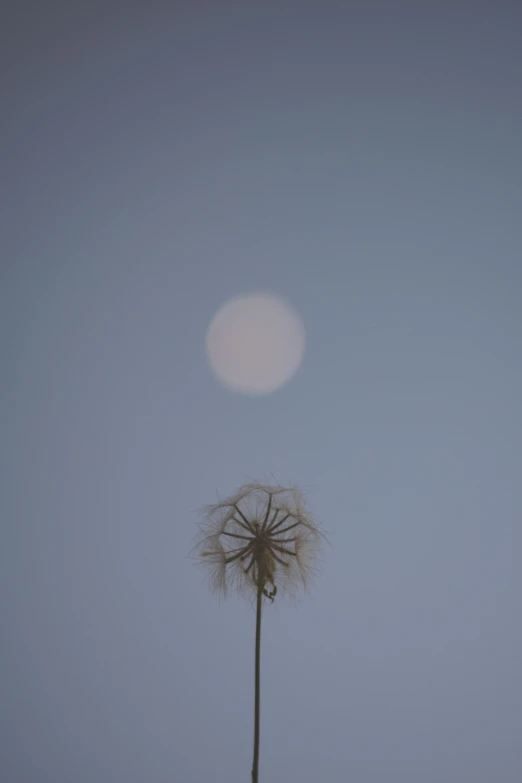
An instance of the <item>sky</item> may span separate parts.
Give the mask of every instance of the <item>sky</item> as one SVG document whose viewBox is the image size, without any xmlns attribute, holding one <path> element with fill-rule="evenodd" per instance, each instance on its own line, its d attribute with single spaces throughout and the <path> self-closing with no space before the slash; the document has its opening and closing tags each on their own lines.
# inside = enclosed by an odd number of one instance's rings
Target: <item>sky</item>
<svg viewBox="0 0 522 783">
<path fill-rule="evenodd" d="M 518 783 L 522 778 L 522 577 L 521 573 L 522 373 L 522 154 L 522 14 L 516 2 L 324 2 L 58 3 L 10 3 L 2 23 L 2 244 L 0 274 L 1 396 L 0 545 L 0 778 L 11 783 L 226 783 L 250 780 L 253 732 L 255 614 L 241 597 L 220 602 L 189 555 L 201 508 L 253 478 L 306 486 L 310 507 L 330 536 L 316 585 L 295 607 L 277 599 L 263 618 L 260 781 L 338 781 L 358 783 Z M 231 297 L 253 292 L 274 293 L 298 311 L 308 335 L 304 361 L 292 380 L 275 393 L 256 397 L 230 392 L 216 381 L 205 358 L 205 333 L 218 308 Z"/>
</svg>

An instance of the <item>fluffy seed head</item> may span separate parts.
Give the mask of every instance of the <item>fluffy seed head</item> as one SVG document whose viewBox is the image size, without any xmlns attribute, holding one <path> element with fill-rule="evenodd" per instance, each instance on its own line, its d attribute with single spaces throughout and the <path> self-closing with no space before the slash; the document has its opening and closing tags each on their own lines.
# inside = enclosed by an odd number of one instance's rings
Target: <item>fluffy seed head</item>
<svg viewBox="0 0 522 783">
<path fill-rule="evenodd" d="M 295 588 L 300 585 L 307 589 L 316 569 L 316 560 L 324 535 L 306 510 L 304 495 L 299 489 L 257 484 L 245 484 L 232 496 L 219 503 L 206 507 L 196 546 L 199 562 L 210 567 L 211 583 L 214 590 L 225 596 L 231 587 L 251 599 L 255 598 L 259 585 L 268 598 L 281 590 L 293 596 Z"/>
</svg>

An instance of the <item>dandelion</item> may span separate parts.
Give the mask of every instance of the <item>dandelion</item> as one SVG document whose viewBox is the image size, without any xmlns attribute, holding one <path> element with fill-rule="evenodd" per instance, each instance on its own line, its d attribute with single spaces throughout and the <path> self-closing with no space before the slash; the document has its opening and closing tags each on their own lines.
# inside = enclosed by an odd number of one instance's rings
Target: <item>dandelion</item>
<svg viewBox="0 0 522 783">
<path fill-rule="evenodd" d="M 252 774 L 252 783 L 258 783 L 260 699 L 260 650 L 262 605 L 265 598 L 272 602 L 282 592 L 295 597 L 295 590 L 301 585 L 306 591 L 316 571 L 316 560 L 324 535 L 306 510 L 303 493 L 299 490 L 259 484 L 246 484 L 236 494 L 221 502 L 207 507 L 196 545 L 200 562 L 210 567 L 212 588 L 225 596 L 232 589 L 249 598 L 256 608 L 255 673 L 254 748 Z"/>
</svg>

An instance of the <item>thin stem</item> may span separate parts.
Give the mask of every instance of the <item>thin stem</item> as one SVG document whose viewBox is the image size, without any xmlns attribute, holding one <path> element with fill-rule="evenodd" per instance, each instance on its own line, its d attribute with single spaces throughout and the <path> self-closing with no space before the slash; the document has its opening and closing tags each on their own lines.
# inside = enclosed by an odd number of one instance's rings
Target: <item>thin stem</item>
<svg viewBox="0 0 522 783">
<path fill-rule="evenodd" d="M 261 620 L 263 591 L 263 584 L 260 578 L 257 588 L 256 621 L 255 660 L 255 702 L 254 725 L 254 747 L 252 773 L 252 783 L 258 783 L 259 749 L 260 709 L 260 652 L 261 630 Z"/>
</svg>

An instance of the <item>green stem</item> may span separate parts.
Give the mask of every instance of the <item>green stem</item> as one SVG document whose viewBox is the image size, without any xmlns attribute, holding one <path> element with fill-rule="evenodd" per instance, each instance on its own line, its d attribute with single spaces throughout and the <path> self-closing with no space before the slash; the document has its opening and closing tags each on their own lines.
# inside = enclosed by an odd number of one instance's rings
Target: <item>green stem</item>
<svg viewBox="0 0 522 783">
<path fill-rule="evenodd" d="M 261 630 L 261 619 L 263 592 L 263 580 L 260 578 L 257 588 L 256 623 L 255 658 L 255 703 L 254 726 L 254 750 L 252 772 L 252 783 L 258 783 L 259 747 L 260 707 L 260 652 Z"/>
</svg>

